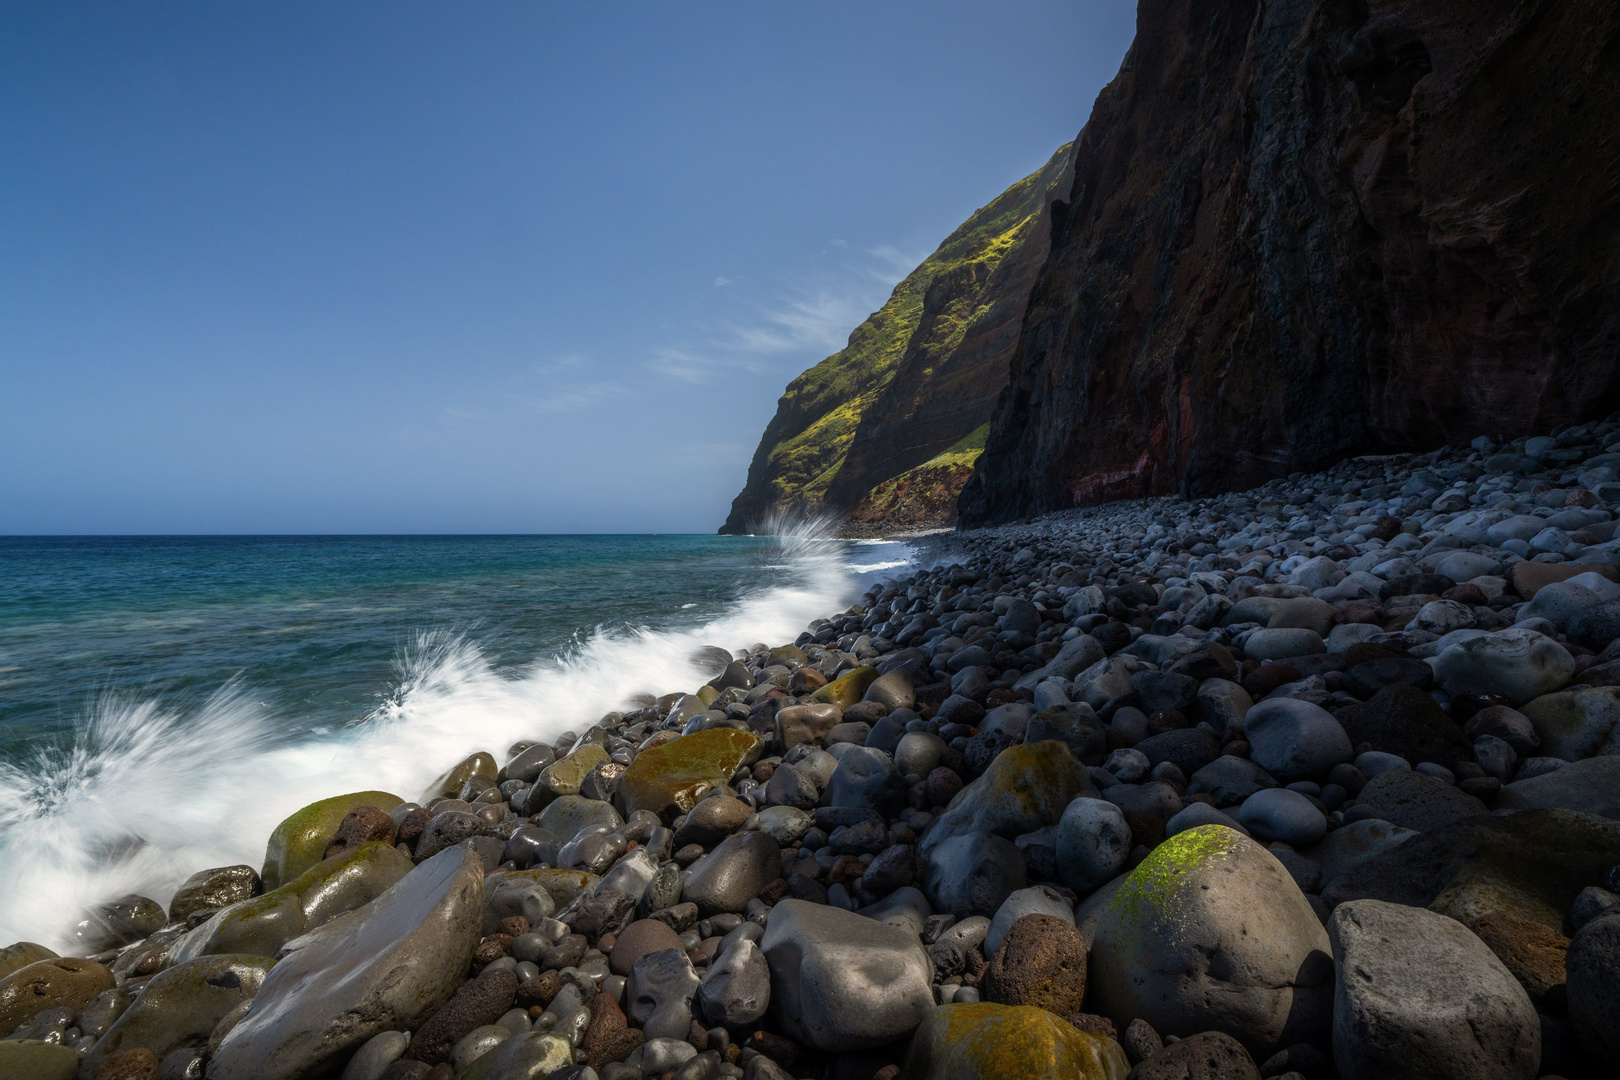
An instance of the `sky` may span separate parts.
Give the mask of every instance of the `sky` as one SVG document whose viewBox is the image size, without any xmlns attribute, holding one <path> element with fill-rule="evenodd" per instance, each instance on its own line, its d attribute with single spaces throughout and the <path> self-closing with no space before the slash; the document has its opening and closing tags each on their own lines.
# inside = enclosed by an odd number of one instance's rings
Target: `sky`
<svg viewBox="0 0 1620 1080">
<path fill-rule="evenodd" d="M 959 222 L 1074 138 L 1131 42 L 1135 6 L 1127 0 L 832 3 L 73 3 L 0 5 L 0 534 L 713 532 L 722 522 L 786 382 L 831 352 Z"/>
</svg>

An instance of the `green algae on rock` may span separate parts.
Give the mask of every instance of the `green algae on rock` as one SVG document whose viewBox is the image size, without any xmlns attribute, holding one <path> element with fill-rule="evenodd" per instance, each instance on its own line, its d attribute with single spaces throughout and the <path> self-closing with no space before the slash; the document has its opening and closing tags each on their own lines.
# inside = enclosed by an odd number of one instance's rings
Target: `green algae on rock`
<svg viewBox="0 0 1620 1080">
<path fill-rule="evenodd" d="M 1047 1010 L 1037 1007 L 975 1003 L 943 1005 L 934 1009 L 913 1035 L 902 1075 L 903 1080 L 1000 1080 L 1011 1076 L 1026 1080 L 1125 1080 L 1131 1068 L 1122 1048 L 1114 1040 L 1082 1031 Z"/>
<path fill-rule="evenodd" d="M 877 669 L 869 666 L 863 666 L 854 669 L 815 691 L 809 698 L 811 702 L 832 704 L 846 710 L 860 701 L 868 688 L 878 677 Z"/>
<path fill-rule="evenodd" d="M 400 805 L 404 800 L 393 794 L 381 791 L 364 791 L 333 797 L 307 805 L 283 820 L 272 833 L 268 842 L 261 876 L 264 889 L 273 891 L 321 861 L 329 842 L 349 812 L 361 806 L 373 806 L 385 811 Z"/>
<path fill-rule="evenodd" d="M 489 782 L 489 786 L 494 787 L 500 770 L 491 754 L 481 751 L 469 756 L 436 779 L 424 792 L 420 800 L 425 805 L 437 798 L 445 797 L 456 798 L 467 781 L 475 777 L 485 777 Z"/>
<path fill-rule="evenodd" d="M 35 962 L 19 969 L 0 981 L 0 1030 L 8 1034 L 46 1009 L 67 1008 L 76 1014 L 98 996 L 115 985 L 115 977 L 108 968 L 91 960 L 65 957 L 54 957 Z"/>
<path fill-rule="evenodd" d="M 77 1073 L 81 1057 L 78 1051 L 62 1045 L 31 1040 L 0 1040 L 0 1078 L 7 1080 L 73 1080 Z"/>
<path fill-rule="evenodd" d="M 621 777 L 616 799 L 625 817 L 642 809 L 662 814 L 668 811 L 683 813 L 690 811 L 709 789 L 730 779 L 737 769 L 756 760 L 763 748 L 762 740 L 752 733 L 728 728 L 717 728 L 693 733 L 641 752 Z"/>
<path fill-rule="evenodd" d="M 1070 802 L 1081 795 L 1097 796 L 1086 770 L 1065 743 L 1053 740 L 1012 746 L 997 756 L 983 774 L 954 795 L 947 809 L 924 838 L 921 851 L 925 855 L 944 840 L 972 832 L 983 832 L 1012 837 L 1057 823 Z"/>
<path fill-rule="evenodd" d="M 586 776 L 598 766 L 611 760 L 603 747 L 594 743 L 585 743 L 566 756 L 545 767 L 535 785 L 546 790 L 553 796 L 577 795 Z"/>
</svg>

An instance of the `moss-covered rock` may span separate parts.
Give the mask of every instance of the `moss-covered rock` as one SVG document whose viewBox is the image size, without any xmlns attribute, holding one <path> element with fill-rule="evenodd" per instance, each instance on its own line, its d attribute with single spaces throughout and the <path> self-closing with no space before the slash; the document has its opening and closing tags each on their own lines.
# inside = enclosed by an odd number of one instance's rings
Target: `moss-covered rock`
<svg viewBox="0 0 1620 1080">
<path fill-rule="evenodd" d="M 767 665 L 778 665 L 795 668 L 809 664 L 809 657 L 802 649 L 795 645 L 783 645 L 771 650 L 767 657 Z"/>
<path fill-rule="evenodd" d="M 281 822 L 272 833 L 268 843 L 261 876 L 265 890 L 275 890 L 320 862 L 329 842 L 349 812 L 360 806 L 374 806 L 385 811 L 393 809 L 405 800 L 383 791 L 363 791 L 334 797 L 307 805 Z"/>
<path fill-rule="evenodd" d="M 863 666 L 854 669 L 817 690 L 808 699 L 813 702 L 822 702 L 836 705 L 841 709 L 848 709 L 861 700 L 868 688 L 879 676 L 875 667 Z"/>
<path fill-rule="evenodd" d="M 1000 1080 L 1016 1077 L 1020 1080 L 1125 1080 L 1131 1069 L 1122 1049 L 1114 1040 L 1079 1030 L 1052 1013 L 1037 1007 L 979 1003 L 946 1005 L 934 1009 L 913 1036 L 902 1075 L 905 1080 Z"/>
<path fill-rule="evenodd" d="M 641 808 L 656 813 L 689 811 L 715 785 L 727 782 L 738 768 L 757 759 L 762 751 L 762 739 L 751 733 L 728 728 L 718 728 L 693 733 L 641 752 L 622 775 L 616 797 L 621 812 L 627 817 Z"/>
<path fill-rule="evenodd" d="M 0 1080 L 71 1080 L 76 1075 L 81 1057 L 81 1053 L 66 1046 L 36 1041 L 0 1040 Z"/>
<path fill-rule="evenodd" d="M 1011 838 L 1051 825 L 1056 825 L 1070 802 L 1082 795 L 1097 797 L 1086 769 L 1064 742 L 1051 740 L 1014 746 L 1000 753 L 981 776 L 958 792 L 936 824 L 927 832 L 921 851 L 925 855 L 944 840 L 974 832 L 989 833 Z"/>
<path fill-rule="evenodd" d="M 1234 1037 L 1261 1061 L 1289 1044 L 1326 1039 L 1333 1001 L 1333 963 L 1327 932 L 1290 875 L 1270 852 L 1238 832 L 1213 824 L 1180 832 L 1156 847 L 1111 896 L 1095 931 L 1089 966 L 1091 992 L 1101 1011 L 1121 1026 L 1140 1016 L 1160 1032 L 1181 1037 L 1214 1030 Z"/>
<path fill-rule="evenodd" d="M 220 910 L 196 928 L 169 952 L 168 964 L 172 967 L 202 956 L 224 954 L 274 956 L 284 943 L 376 898 L 412 870 L 412 860 L 387 844 L 372 842 L 344 852 L 314 866 L 279 888 Z"/>
<path fill-rule="evenodd" d="M 149 1048 L 160 1060 L 174 1050 L 205 1044 L 221 1019 L 238 1006 L 252 999 L 275 960 L 267 956 L 231 954 L 203 957 L 158 973 L 143 987 L 138 997 L 90 1051 L 84 1062 L 86 1072 L 93 1077 L 108 1060 L 120 1052 L 137 1047 Z"/>
<path fill-rule="evenodd" d="M 499 768 L 492 755 L 486 752 L 480 751 L 469 756 L 435 780 L 423 793 L 418 801 L 425 805 L 437 798 L 458 796 L 468 780 L 478 776 L 486 777 L 492 787 L 497 781 Z"/>
<path fill-rule="evenodd" d="M 552 796 L 577 795 L 586 776 L 598 766 L 609 761 L 610 757 L 604 748 L 593 743 L 586 743 L 544 769 L 537 781 L 537 785 L 547 790 Z"/>
<path fill-rule="evenodd" d="M 4 951 L 0 951 L 0 979 L 3 979 L 21 968 L 38 961 L 57 957 L 57 953 L 41 945 L 30 942 L 18 942 L 7 947 Z"/>
<path fill-rule="evenodd" d="M 115 985 L 114 975 L 107 967 L 87 959 L 56 957 L 38 961 L 19 969 L 0 981 L 0 1031 L 8 1034 L 38 1014 L 49 1009 L 68 1008 L 77 1013 L 102 993 Z"/>
<path fill-rule="evenodd" d="M 1329 884 L 1322 895 L 1331 904 L 1367 898 L 1431 909 L 1471 925 L 1488 914 L 1500 913 L 1560 931 L 1576 896 L 1587 886 L 1602 880 L 1610 868 L 1620 863 L 1620 822 L 1565 809 L 1543 809 L 1472 819 L 1411 837 L 1394 849 L 1361 862 Z"/>
</svg>

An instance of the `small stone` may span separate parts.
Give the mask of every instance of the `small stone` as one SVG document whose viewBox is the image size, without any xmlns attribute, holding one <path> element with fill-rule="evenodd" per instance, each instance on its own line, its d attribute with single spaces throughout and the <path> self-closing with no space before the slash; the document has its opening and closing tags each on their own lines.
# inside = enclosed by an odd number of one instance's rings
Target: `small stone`
<svg viewBox="0 0 1620 1080">
<path fill-rule="evenodd" d="M 686 953 L 678 948 L 648 953 L 639 958 L 633 968 L 626 990 L 630 1016 L 639 1025 L 648 1040 L 664 1038 L 684 1038 L 691 1024 L 691 1001 L 700 981 Z"/>
<path fill-rule="evenodd" d="M 663 921 L 648 918 L 632 922 L 618 934 L 609 958 L 610 969 L 617 975 L 629 977 L 637 960 L 650 953 L 668 949 L 681 949 L 680 936 Z"/>
<path fill-rule="evenodd" d="M 1296 847 L 1308 846 L 1321 839 L 1327 829 L 1327 821 L 1321 810 L 1301 793 L 1284 788 L 1274 788 L 1257 792 L 1246 800 L 1239 809 L 1238 819 L 1254 836 L 1263 841 L 1280 841 Z"/>
</svg>

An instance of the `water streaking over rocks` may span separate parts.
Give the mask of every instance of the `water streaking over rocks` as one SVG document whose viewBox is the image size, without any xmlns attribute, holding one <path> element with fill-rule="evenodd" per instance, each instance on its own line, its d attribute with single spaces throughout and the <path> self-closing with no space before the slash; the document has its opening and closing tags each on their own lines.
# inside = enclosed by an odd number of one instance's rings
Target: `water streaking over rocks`
<svg viewBox="0 0 1620 1080">
<path fill-rule="evenodd" d="M 164 900 L 197 867 L 261 862 L 265 836 L 290 811 L 326 794 L 360 786 L 416 792 L 450 761 L 476 748 L 583 727 L 638 694 L 702 681 L 696 650 L 793 636 L 807 621 L 858 593 L 876 565 L 905 565 L 906 547 L 820 540 L 809 529 L 772 537 L 436 538 L 84 541 L 117 567 L 101 572 L 107 586 L 145 594 L 138 611 L 90 613 L 98 650 L 75 668 L 57 658 L 57 675 L 76 674 L 80 684 L 57 687 L 60 710 L 28 707 L 31 694 L 15 679 L 6 689 L 0 783 L 0 940 L 35 940 L 65 947 L 64 934 L 86 901 L 137 892 Z M 114 691 L 97 662 L 117 670 L 137 663 L 155 622 L 212 627 L 219 638 L 196 641 L 199 665 L 225 677 L 206 697 L 190 691 L 191 678 L 171 674 L 155 694 L 137 672 Z M 55 582 L 28 581 L 11 577 L 6 653 L 13 661 L 61 644 L 79 622 L 70 602 L 42 614 L 39 597 Z M 291 608 L 308 649 L 290 657 L 259 631 Z M 63 556 L 64 541 L 8 541 L 7 568 Z M 81 566 L 63 569 L 94 602 L 106 594 L 88 582 Z M 475 616 L 479 593 L 504 609 L 501 619 Z M 480 624 L 475 630 L 416 629 L 438 621 Z M 165 668 L 183 668 L 185 649 L 162 657 Z M 455 561 L 473 562 L 479 573 L 456 572 Z M 370 582 L 335 579 L 352 570 Z"/>
</svg>

